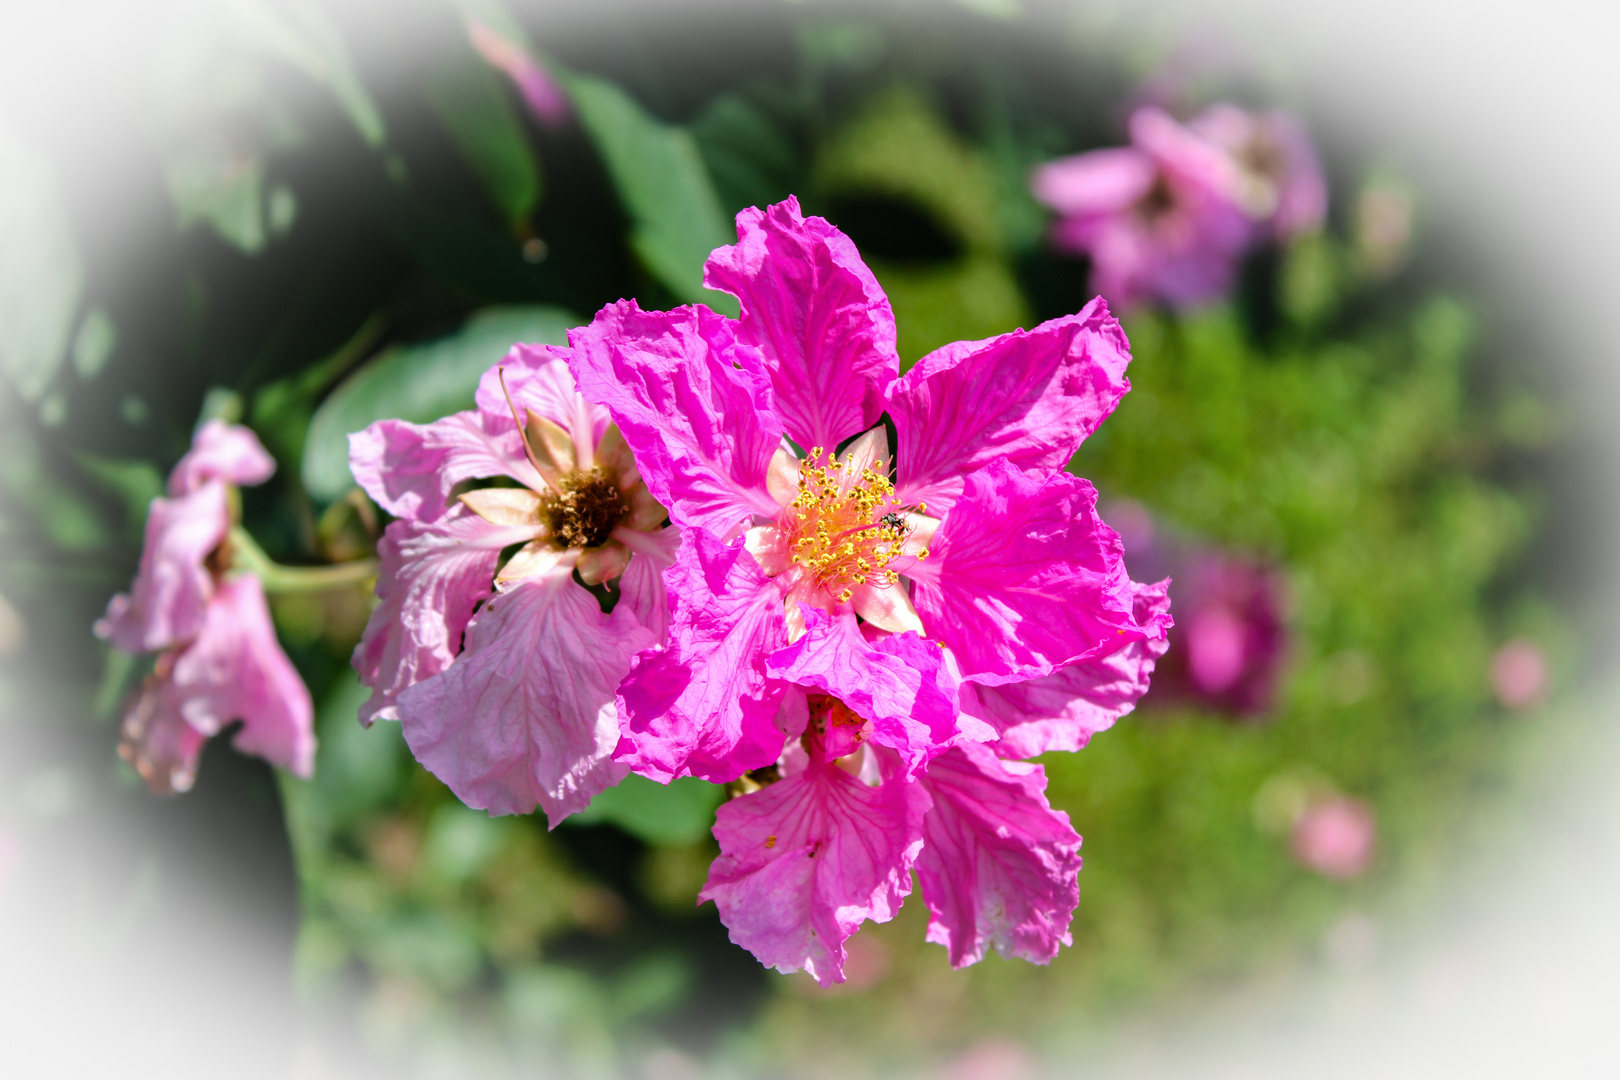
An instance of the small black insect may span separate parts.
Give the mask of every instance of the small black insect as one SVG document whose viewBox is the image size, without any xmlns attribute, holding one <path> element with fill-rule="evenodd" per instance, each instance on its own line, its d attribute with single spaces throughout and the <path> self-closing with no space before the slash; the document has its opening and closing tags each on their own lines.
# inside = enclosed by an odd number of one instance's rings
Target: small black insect
<svg viewBox="0 0 1620 1080">
<path fill-rule="evenodd" d="M 884 514 L 880 519 L 881 523 L 895 529 L 900 530 L 906 528 L 906 523 L 902 514 L 895 512 Z"/>
</svg>

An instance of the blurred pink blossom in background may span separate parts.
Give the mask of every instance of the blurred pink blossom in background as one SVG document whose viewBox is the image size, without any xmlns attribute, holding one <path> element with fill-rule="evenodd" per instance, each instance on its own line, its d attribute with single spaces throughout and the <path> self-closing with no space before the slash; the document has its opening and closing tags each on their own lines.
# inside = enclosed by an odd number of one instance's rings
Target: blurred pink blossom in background
<svg viewBox="0 0 1620 1080">
<path fill-rule="evenodd" d="M 568 121 L 571 111 L 569 99 L 550 73 L 530 52 L 525 46 L 502 35 L 478 19 L 469 17 L 466 22 L 469 39 L 484 60 L 507 75 L 517 87 L 526 105 L 536 118 L 549 127 L 557 127 Z"/>
<path fill-rule="evenodd" d="M 1309 805 L 1295 822 L 1291 835 L 1291 849 L 1296 859 L 1304 866 L 1324 876 L 1338 880 L 1347 880 L 1361 875 L 1369 866 L 1375 850 L 1376 824 L 1372 808 L 1361 800 L 1334 795 Z"/>
<path fill-rule="evenodd" d="M 1544 653 L 1535 643 L 1525 638 L 1516 638 L 1503 645 L 1493 656 L 1490 673 L 1492 686 L 1499 701 L 1508 708 L 1517 711 L 1527 710 L 1541 704 L 1548 686 L 1548 669 Z"/>
</svg>

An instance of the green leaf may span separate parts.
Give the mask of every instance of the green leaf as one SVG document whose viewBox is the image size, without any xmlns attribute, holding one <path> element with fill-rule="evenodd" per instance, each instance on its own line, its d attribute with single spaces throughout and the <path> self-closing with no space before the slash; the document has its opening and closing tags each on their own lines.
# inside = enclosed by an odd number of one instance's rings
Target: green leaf
<svg viewBox="0 0 1620 1080">
<path fill-rule="evenodd" d="M 735 317 L 738 308 L 733 298 L 703 288 L 703 265 L 714 248 L 734 242 L 734 236 L 691 132 L 687 128 L 666 124 L 651 115 L 614 83 L 587 76 L 571 75 L 565 78 L 583 126 L 599 150 L 632 222 L 631 246 L 649 272 L 683 301 L 703 303 Z"/>
<path fill-rule="evenodd" d="M 507 222 L 521 232 L 538 203 L 541 195 L 541 170 L 520 121 L 492 71 L 468 51 L 442 67 L 429 79 L 425 91 L 429 104 Z"/>
<path fill-rule="evenodd" d="M 316 499 L 335 499 L 354 486 L 348 465 L 348 436 L 378 420 L 392 418 L 424 423 L 473 406 L 476 387 L 481 376 L 517 342 L 565 344 L 567 329 L 580 321 L 562 309 L 546 306 L 489 308 L 474 315 L 459 333 L 430 343 L 388 349 L 346 378 L 322 403 L 310 421 L 301 469 L 306 490 Z"/>
<path fill-rule="evenodd" d="M 164 493 L 163 476 L 155 465 L 145 460 L 116 460 L 85 452 L 79 452 L 75 457 L 82 469 L 101 487 L 120 499 L 124 505 L 127 524 L 126 532 L 133 538 L 139 538 L 144 530 L 144 524 L 151 501 Z"/>
<path fill-rule="evenodd" d="M 64 360 L 82 287 L 83 270 L 64 199 L 49 161 L 24 144 L 4 123 L 0 122 L 0 209 L 0 370 L 24 400 L 37 402 Z"/>
<path fill-rule="evenodd" d="M 692 777 L 676 779 L 666 786 L 633 773 L 617 786 L 598 794 L 587 809 L 567 819 L 578 824 L 612 823 L 652 844 L 674 846 L 693 844 L 707 834 L 714 820 L 714 812 L 723 800 L 724 788 Z"/>
<path fill-rule="evenodd" d="M 293 3 L 288 9 L 291 20 L 263 0 L 230 0 L 229 6 L 254 46 L 302 70 L 309 78 L 327 87 L 364 141 L 375 149 L 386 141 L 386 127 L 380 111 L 362 83 L 337 28 L 326 15 L 308 3 Z"/>
<path fill-rule="evenodd" d="M 164 165 L 165 181 L 182 230 L 198 222 L 205 222 L 225 241 L 245 254 L 257 254 L 266 242 L 263 190 L 264 162 L 258 156 L 238 157 L 221 144 L 216 143 L 189 149 L 176 154 Z"/>
</svg>

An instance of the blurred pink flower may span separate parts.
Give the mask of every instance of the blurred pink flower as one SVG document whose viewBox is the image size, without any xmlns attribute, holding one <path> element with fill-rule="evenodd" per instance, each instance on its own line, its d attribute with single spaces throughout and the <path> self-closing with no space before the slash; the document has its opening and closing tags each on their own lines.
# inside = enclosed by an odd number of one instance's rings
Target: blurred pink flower
<svg viewBox="0 0 1620 1080">
<path fill-rule="evenodd" d="M 1526 638 L 1515 638 L 1504 645 L 1494 654 L 1491 664 L 1491 683 L 1499 701 L 1508 708 L 1517 711 L 1529 710 L 1542 702 L 1548 686 L 1548 666 L 1542 650 L 1532 641 Z"/>
<path fill-rule="evenodd" d="M 1143 107 L 1129 121 L 1131 146 L 1093 151 L 1047 163 L 1035 171 L 1030 185 L 1035 198 L 1060 214 L 1051 238 L 1058 248 L 1092 257 L 1092 284 L 1115 307 L 1126 308 L 1150 301 L 1177 307 L 1195 305 L 1218 298 L 1230 289 L 1238 260 L 1251 241 L 1253 226 L 1251 210 L 1253 181 L 1225 149 L 1196 134 L 1156 107 Z"/>
<path fill-rule="evenodd" d="M 1291 835 L 1291 846 L 1294 856 L 1302 865 L 1329 878 L 1347 880 L 1361 875 L 1369 866 L 1375 850 L 1376 824 L 1373 811 L 1367 803 L 1357 799 L 1335 796 L 1314 802 L 1305 809 L 1295 823 Z"/>
<path fill-rule="evenodd" d="M 993 1038 L 975 1044 L 954 1061 L 944 1074 L 945 1080 L 1027 1080 L 1035 1075 L 1035 1064 L 1029 1051 L 1018 1043 L 1005 1039 Z"/>
<path fill-rule="evenodd" d="M 1203 707 L 1240 716 L 1258 716 L 1271 709 L 1288 642 L 1282 611 L 1284 588 L 1280 575 L 1258 563 L 1230 553 L 1202 550 L 1174 559 L 1170 592 L 1179 615 L 1177 628 L 1171 632 L 1170 652 L 1161 666 L 1158 685 L 1165 697 L 1189 699 Z"/>
<path fill-rule="evenodd" d="M 517 87 L 531 113 L 547 127 L 558 127 L 567 121 L 571 113 L 569 98 L 552 75 L 529 51 L 523 44 L 505 37 L 480 20 L 469 16 L 465 22 L 470 42 L 487 63 L 505 73 Z"/>
<path fill-rule="evenodd" d="M 540 805 L 553 826 L 629 773 L 610 757 L 621 736 L 613 697 L 635 654 L 662 642 L 668 615 L 661 572 L 673 558 L 678 532 L 663 528 L 666 512 L 649 494 L 630 452 L 606 410 L 581 398 L 568 371 L 566 349 L 518 344 L 478 385 L 475 408 L 425 425 L 385 419 L 350 437 L 352 473 L 367 493 L 395 518 L 379 543 L 378 602 L 351 662 L 373 692 L 359 719 L 399 719 L 414 755 L 469 805 L 497 814 L 527 813 Z M 620 598 L 610 614 L 576 577 L 588 587 L 616 582 Z M 499 477 L 516 485 L 460 492 L 466 480 Z M 522 545 L 503 566 L 501 552 Z"/>
<path fill-rule="evenodd" d="M 1245 205 L 1262 236 L 1282 242 L 1320 229 L 1327 213 L 1327 191 L 1319 160 L 1309 136 L 1295 116 L 1275 110 L 1255 114 L 1225 103 L 1209 107 L 1187 126 L 1198 135 L 1224 148 L 1251 178 Z"/>
<path fill-rule="evenodd" d="M 191 788 L 204 742 L 234 719 L 244 721 L 232 744 L 306 777 L 312 772 L 315 745 L 312 704 L 307 690 L 276 640 L 262 588 L 251 574 L 229 575 L 232 485 L 263 483 L 274 471 L 274 463 L 250 430 L 214 419 L 197 430 L 192 447 L 170 474 L 167 498 L 154 498 L 149 509 L 141 563 L 131 592 L 112 597 L 105 617 L 95 624 L 95 633 L 125 652 L 161 652 L 153 671 L 123 717 L 120 753 L 158 793 L 180 793 Z"/>
</svg>

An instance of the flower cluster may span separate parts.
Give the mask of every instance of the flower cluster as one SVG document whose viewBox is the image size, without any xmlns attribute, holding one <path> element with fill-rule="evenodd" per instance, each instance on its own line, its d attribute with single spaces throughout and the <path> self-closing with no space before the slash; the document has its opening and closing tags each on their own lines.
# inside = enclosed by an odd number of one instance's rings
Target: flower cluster
<svg viewBox="0 0 1620 1080">
<path fill-rule="evenodd" d="M 847 237 L 791 200 L 738 215 L 738 243 L 712 253 L 704 281 L 739 298 L 738 321 L 698 306 L 648 313 L 629 300 L 607 306 L 563 348 L 519 346 L 479 387 L 479 409 L 424 426 L 385 420 L 351 441 L 356 478 L 396 518 L 384 538 L 378 608 L 354 661 L 374 693 L 367 716 L 398 716 L 416 756 L 472 805 L 509 813 L 543 805 L 554 823 L 630 770 L 662 782 L 689 775 L 732 787 L 713 829 L 721 850 L 699 899 L 715 901 L 733 939 L 771 967 L 841 981 L 847 939 L 863 921 L 891 919 L 918 875 L 930 913 L 930 934 L 960 967 L 991 949 L 1045 963 L 1069 940 L 1081 839 L 1045 798 L 1043 770 L 1023 760 L 1051 750 L 1075 750 L 1134 706 L 1164 648 L 1170 622 L 1165 588 L 1130 581 L 1117 535 L 1098 518 L 1093 486 L 1063 470 L 1128 388 L 1126 339 L 1102 302 L 1034 329 L 941 348 L 900 377 L 891 306 Z M 606 615 L 574 575 L 586 585 L 614 581 L 618 600 Z M 524 486 L 462 491 L 466 479 L 503 475 Z M 501 550 L 527 544 L 502 567 Z"/>
<path fill-rule="evenodd" d="M 131 593 L 114 596 L 94 632 L 125 652 L 159 652 L 155 665 L 124 717 L 120 752 L 156 792 L 186 792 L 193 784 L 203 744 L 233 719 L 244 722 L 233 744 L 307 778 L 313 767 L 315 745 L 310 694 L 276 640 L 260 581 L 251 573 L 231 573 L 235 486 L 261 484 L 274 472 L 274 462 L 249 430 L 214 419 L 198 428 L 192 446 L 168 478 L 168 497 L 154 498 L 149 509 L 140 566 Z"/>
<path fill-rule="evenodd" d="M 1141 107 L 1129 119 L 1130 146 L 1092 151 L 1047 163 L 1035 171 L 1030 184 L 1036 198 L 1060 214 L 1051 238 L 1058 248 L 1092 257 L 1094 286 L 1115 305 L 1126 307 L 1149 301 L 1185 307 L 1228 293 L 1240 257 L 1254 244 L 1311 233 L 1323 224 L 1327 197 L 1322 172 L 1309 138 L 1297 121 L 1283 112 L 1252 114 L 1227 104 L 1213 105 L 1184 126 L 1158 107 Z"/>
</svg>

